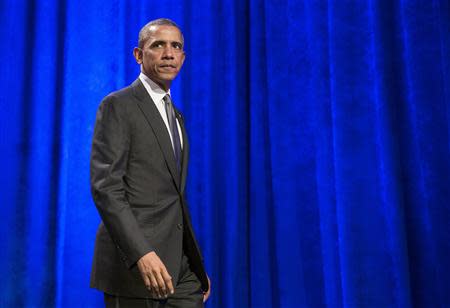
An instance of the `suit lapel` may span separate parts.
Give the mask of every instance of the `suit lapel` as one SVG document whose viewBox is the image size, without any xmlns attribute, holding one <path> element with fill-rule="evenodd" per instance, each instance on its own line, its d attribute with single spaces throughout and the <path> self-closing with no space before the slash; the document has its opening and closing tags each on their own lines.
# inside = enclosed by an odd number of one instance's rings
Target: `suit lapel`
<svg viewBox="0 0 450 308">
<path fill-rule="evenodd" d="M 146 118 L 148 123 L 153 131 L 163 154 L 167 165 L 178 190 L 181 191 L 180 186 L 180 174 L 176 166 L 176 162 L 170 137 L 164 122 L 159 112 L 154 103 L 139 79 L 137 79 L 132 85 L 134 91 L 134 95 L 138 98 L 138 105 Z M 183 159 L 184 161 L 184 154 Z"/>
</svg>

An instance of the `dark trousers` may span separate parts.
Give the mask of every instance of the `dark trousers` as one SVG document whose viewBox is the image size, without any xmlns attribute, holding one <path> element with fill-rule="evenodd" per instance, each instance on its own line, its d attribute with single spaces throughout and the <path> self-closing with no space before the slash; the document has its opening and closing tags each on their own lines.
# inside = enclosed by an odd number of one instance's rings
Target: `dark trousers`
<svg viewBox="0 0 450 308">
<path fill-rule="evenodd" d="M 149 298 L 132 298 L 112 295 L 104 293 L 105 308 L 153 308 L 200 308 L 204 307 L 203 302 L 203 293 L 201 289 L 201 285 L 197 277 L 189 268 L 188 258 L 183 255 L 178 284 L 175 287 L 175 292 L 166 299 L 162 300 Z"/>
</svg>

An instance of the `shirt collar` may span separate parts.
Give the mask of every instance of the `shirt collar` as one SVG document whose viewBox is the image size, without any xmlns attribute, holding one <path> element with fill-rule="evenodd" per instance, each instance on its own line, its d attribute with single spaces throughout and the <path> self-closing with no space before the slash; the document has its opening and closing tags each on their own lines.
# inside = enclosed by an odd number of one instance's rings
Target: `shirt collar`
<svg viewBox="0 0 450 308">
<path fill-rule="evenodd" d="M 167 94 L 170 96 L 170 89 L 166 92 L 157 84 L 153 81 L 147 76 L 143 73 L 141 72 L 139 76 L 139 78 L 142 82 L 144 86 L 154 102 L 156 104 L 160 103 Z"/>
</svg>

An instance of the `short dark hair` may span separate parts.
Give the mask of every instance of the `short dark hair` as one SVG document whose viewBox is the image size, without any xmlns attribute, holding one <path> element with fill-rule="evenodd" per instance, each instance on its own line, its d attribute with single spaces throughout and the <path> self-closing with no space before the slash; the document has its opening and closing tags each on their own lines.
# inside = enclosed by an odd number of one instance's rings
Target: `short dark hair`
<svg viewBox="0 0 450 308">
<path fill-rule="evenodd" d="M 138 47 L 142 49 L 144 45 L 147 40 L 150 33 L 150 28 L 153 26 L 162 26 L 160 25 L 172 26 L 178 29 L 181 35 L 182 43 L 184 46 L 184 37 L 182 32 L 179 26 L 173 21 L 167 18 L 161 18 L 153 20 L 152 20 L 142 27 L 139 33 L 138 42 Z"/>
</svg>

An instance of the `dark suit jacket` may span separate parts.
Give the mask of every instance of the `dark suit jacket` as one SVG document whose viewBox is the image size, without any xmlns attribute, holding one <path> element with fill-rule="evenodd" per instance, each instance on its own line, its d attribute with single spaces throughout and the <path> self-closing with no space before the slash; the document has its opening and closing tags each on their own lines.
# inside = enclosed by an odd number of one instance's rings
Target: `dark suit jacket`
<svg viewBox="0 0 450 308">
<path fill-rule="evenodd" d="M 184 193 L 186 178 L 189 146 L 181 115 L 176 111 L 182 131 L 183 147 L 181 174 L 177 167 L 169 134 L 160 114 L 140 80 L 138 78 L 132 85 L 109 95 L 101 102 L 97 115 L 91 154 L 91 186 L 93 198 L 102 220 L 97 232 L 93 265 L 91 276 L 91 286 L 111 294 L 134 297 L 152 297 L 143 282 L 136 264 L 140 257 L 151 251 L 155 251 L 167 268 L 175 287 L 178 278 L 183 250 L 189 259 L 191 269 L 198 277 L 205 292 L 209 288 L 201 255 L 192 228 Z"/>
</svg>

